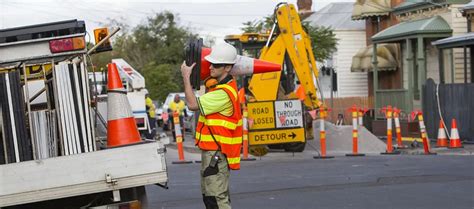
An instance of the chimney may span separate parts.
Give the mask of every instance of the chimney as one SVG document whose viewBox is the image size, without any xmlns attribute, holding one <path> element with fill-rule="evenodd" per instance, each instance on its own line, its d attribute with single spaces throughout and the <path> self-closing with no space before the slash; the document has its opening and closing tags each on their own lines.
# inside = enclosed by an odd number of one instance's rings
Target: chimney
<svg viewBox="0 0 474 209">
<path fill-rule="evenodd" d="M 309 16 L 313 13 L 312 8 L 312 0 L 297 0 L 297 4 L 298 12 L 300 15 L 301 19 L 304 19 Z"/>
</svg>

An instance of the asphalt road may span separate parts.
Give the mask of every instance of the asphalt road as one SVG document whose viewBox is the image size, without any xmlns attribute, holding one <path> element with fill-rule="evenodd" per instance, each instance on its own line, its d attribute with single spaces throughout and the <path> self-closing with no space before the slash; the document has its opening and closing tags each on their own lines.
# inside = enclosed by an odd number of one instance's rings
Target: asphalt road
<svg viewBox="0 0 474 209">
<path fill-rule="evenodd" d="M 334 208 L 387 209 L 393 208 L 414 209 L 474 209 L 474 156 L 451 156 L 447 155 L 429 156 L 412 155 L 390 156 L 371 156 L 359 158 L 340 157 L 329 160 L 316 160 L 311 158 L 312 153 L 305 151 L 294 156 L 288 153 L 271 153 L 267 156 L 256 161 L 242 163 L 242 170 L 231 173 L 231 198 L 233 208 L 250 209 L 289 209 Z M 177 157 L 176 150 L 169 149 L 168 153 L 169 185 L 169 191 L 154 185 L 147 187 L 149 208 L 168 209 L 204 209 L 201 197 L 199 179 L 199 164 L 178 165 L 170 163 Z M 186 159 L 199 159 L 199 154 L 186 153 Z"/>
</svg>

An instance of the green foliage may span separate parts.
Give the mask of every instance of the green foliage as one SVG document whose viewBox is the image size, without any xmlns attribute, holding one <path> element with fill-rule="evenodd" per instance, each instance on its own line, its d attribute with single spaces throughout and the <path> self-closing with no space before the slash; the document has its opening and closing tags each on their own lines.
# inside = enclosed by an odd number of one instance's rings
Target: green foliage
<svg viewBox="0 0 474 209">
<path fill-rule="evenodd" d="M 336 38 L 332 28 L 326 27 L 314 27 L 305 22 L 303 25 L 307 33 L 311 40 L 312 45 L 312 49 L 316 60 L 321 62 L 331 57 L 333 53 L 337 50 L 337 45 L 338 39 Z"/>
<path fill-rule="evenodd" d="M 265 16 L 263 20 L 259 20 L 249 21 L 243 23 L 244 27 L 241 28 L 241 30 L 245 33 L 261 33 L 271 29 L 271 28 L 273 25 L 273 15 Z"/>
<path fill-rule="evenodd" d="M 157 65 L 156 63 L 152 62 L 146 65 L 142 70 L 142 74 L 146 79 L 146 85 L 152 99 L 157 99 L 160 101 L 164 101 L 170 92 L 178 92 L 182 91 L 182 78 L 179 69 L 180 65 L 174 64 L 161 64 Z"/>
<path fill-rule="evenodd" d="M 170 92 L 176 92 L 183 91 L 182 86 L 182 79 L 178 68 L 184 59 L 184 48 L 187 41 L 192 37 L 198 36 L 192 33 L 190 29 L 179 25 L 177 22 L 177 16 L 170 12 L 166 11 L 153 15 L 155 16 L 148 17 L 146 22 L 131 29 L 126 25 L 116 20 L 111 20 L 110 26 L 118 26 L 124 29 L 112 39 L 113 51 L 109 52 L 103 52 L 92 56 L 92 60 L 97 69 L 105 69 L 107 64 L 114 58 L 122 58 L 135 68 L 145 77 L 146 87 L 150 93 L 151 98 L 163 101 Z"/>
</svg>

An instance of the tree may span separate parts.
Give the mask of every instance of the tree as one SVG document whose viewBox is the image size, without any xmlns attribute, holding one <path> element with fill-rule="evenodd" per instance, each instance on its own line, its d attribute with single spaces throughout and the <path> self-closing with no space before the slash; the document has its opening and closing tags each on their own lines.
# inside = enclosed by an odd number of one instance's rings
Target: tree
<svg viewBox="0 0 474 209">
<path fill-rule="evenodd" d="M 145 77 L 146 87 L 150 93 L 150 96 L 154 99 L 164 100 L 169 93 L 182 91 L 182 84 L 179 66 L 184 58 L 184 51 L 185 45 L 190 38 L 198 36 L 190 31 L 190 29 L 179 25 L 177 21 L 177 16 L 170 12 L 166 11 L 153 15 L 155 16 L 148 17 L 146 22 L 137 26 L 129 31 L 128 26 L 116 21 L 111 21 L 110 25 L 119 26 L 124 29 L 121 33 L 116 35 L 112 41 L 113 47 L 113 51 L 100 53 L 92 56 L 92 60 L 98 69 L 105 68 L 112 58 L 123 58 Z"/>
<path fill-rule="evenodd" d="M 240 29 L 245 33 L 263 33 L 270 30 L 273 25 L 274 21 L 273 20 L 273 15 L 265 16 L 263 20 L 259 20 L 249 21 L 242 23 L 245 26 Z"/>
<path fill-rule="evenodd" d="M 174 92 L 178 92 L 182 91 L 182 85 L 181 74 L 179 70 L 179 65 L 175 64 L 161 64 L 157 65 L 156 63 L 152 62 L 146 65 L 142 70 L 143 75 L 146 79 L 146 85 L 151 97 L 151 98 L 161 100 L 159 101 L 164 101 L 169 93 Z"/>
<path fill-rule="evenodd" d="M 312 45 L 312 49 L 316 60 L 321 62 L 331 57 L 333 53 L 337 50 L 337 42 L 338 40 L 335 35 L 332 28 L 326 27 L 320 26 L 322 27 L 314 27 L 304 22 L 304 26 L 309 37 L 310 37 Z"/>
</svg>

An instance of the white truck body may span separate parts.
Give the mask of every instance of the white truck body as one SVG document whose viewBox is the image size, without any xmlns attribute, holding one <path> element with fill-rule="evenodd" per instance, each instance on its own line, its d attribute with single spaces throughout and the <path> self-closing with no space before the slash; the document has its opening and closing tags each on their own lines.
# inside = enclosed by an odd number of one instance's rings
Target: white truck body
<svg viewBox="0 0 474 209">
<path fill-rule="evenodd" d="M 0 167 L 0 207 L 36 202 L 55 199 L 82 195 L 115 190 L 153 184 L 165 184 L 168 178 L 166 168 L 163 143 L 158 142 L 147 143 L 73 155 L 2 165 Z M 111 181 L 107 182 L 107 176 L 110 176 Z"/>
</svg>

